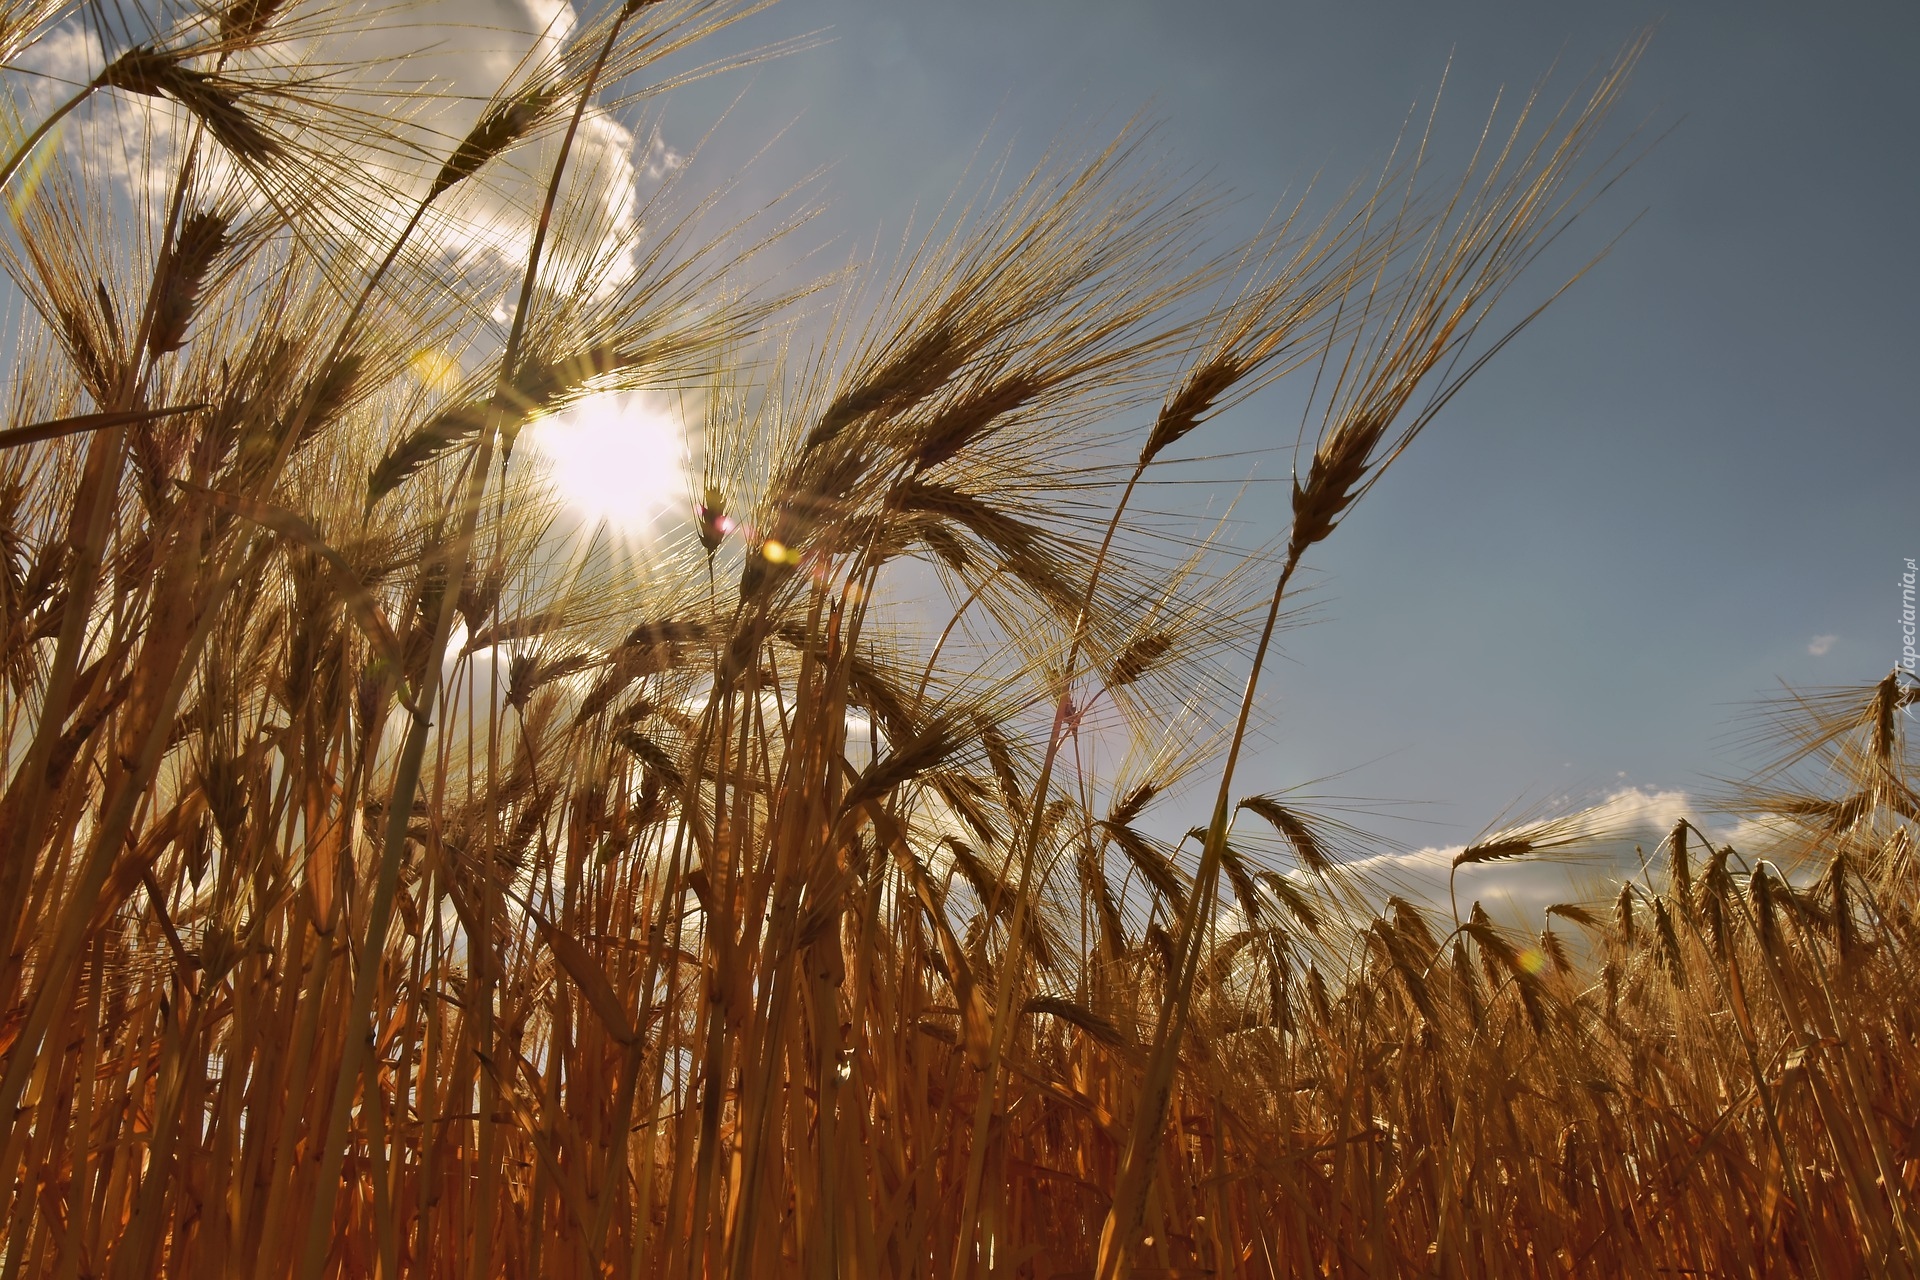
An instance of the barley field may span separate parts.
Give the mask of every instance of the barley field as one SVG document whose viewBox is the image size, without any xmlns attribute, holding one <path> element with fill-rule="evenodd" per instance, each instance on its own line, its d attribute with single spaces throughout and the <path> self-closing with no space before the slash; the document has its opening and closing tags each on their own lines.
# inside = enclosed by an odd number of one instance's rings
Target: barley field
<svg viewBox="0 0 1920 1280">
<path fill-rule="evenodd" d="M 354 43 L 364 11 L 302 0 L 115 6 L 4 0 L 0 49 L 12 92 L 0 166 L 9 347 L 0 488 L 0 1277 L 457 1277 L 1780 1276 L 1888 1280 L 1920 1274 L 1920 1005 L 1911 680 L 1793 694 L 1760 724 L 1774 760 L 1727 799 L 1769 825 L 1765 848 L 1733 848 L 1683 819 L 1608 896 L 1499 922 L 1477 901 L 1425 909 L 1370 875 L 1367 823 L 1241 761 L 1306 564 L 1462 387 L 1573 281 L 1536 268 L 1562 235 L 1607 246 L 1606 187 L 1631 157 L 1605 130 L 1640 45 L 1584 81 L 1500 104 L 1463 169 L 1439 173 L 1422 119 L 1383 145 L 1375 184 L 1307 194 L 1244 245 L 1210 241 L 1208 211 L 1135 130 L 976 181 L 903 250 L 800 277 L 774 265 L 809 225 L 803 197 L 740 218 L 696 163 L 664 175 L 639 209 L 609 199 L 604 131 L 711 66 L 697 43 L 752 5 L 626 0 L 539 39 L 482 102 L 453 99 Z M 531 444 L 546 419 L 645 394 L 687 414 L 689 477 L 643 551 L 569 518 Z M 1247 550 L 1155 484 L 1164 463 L 1204 455 L 1213 416 L 1284 381 L 1308 407 L 1283 539 Z M 1577 855 L 1586 827 L 1567 813 L 1489 830 L 1453 867 Z"/>
</svg>

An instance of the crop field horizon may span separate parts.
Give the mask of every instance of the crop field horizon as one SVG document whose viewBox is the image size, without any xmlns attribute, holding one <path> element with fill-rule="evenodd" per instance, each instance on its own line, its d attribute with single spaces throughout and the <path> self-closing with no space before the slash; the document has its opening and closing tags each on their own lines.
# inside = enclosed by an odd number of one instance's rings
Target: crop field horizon
<svg viewBox="0 0 1920 1280">
<path fill-rule="evenodd" d="M 1448 408 L 1600 265 L 1629 218 L 1608 196 L 1651 139 L 1614 118 L 1647 36 L 1598 66 L 1486 104 L 1462 133 L 1425 102 L 1355 186 L 1310 183 L 1243 240 L 1218 234 L 1224 197 L 1183 174 L 1140 123 L 1054 145 L 1029 166 L 987 157 L 894 248 L 836 258 L 815 246 L 819 185 L 760 202 L 661 141 L 660 103 L 791 49 L 706 52 L 767 3 L 685 0 L 554 7 L 510 57 L 483 26 L 422 33 L 408 5 L 265 0 L 119 5 L 0 2 L 7 408 L 0 467 L 0 1278 L 930 1277 L 1920 1276 L 1919 874 L 1911 667 L 1856 686 L 1789 690 L 1747 723 L 1761 765 L 1701 809 L 1672 792 L 1511 813 L 1456 849 L 1408 851 L 1330 783 L 1280 775 L 1256 752 L 1318 561 L 1409 450 L 1444 449 Z M 1278 538 L 1240 546 L 1221 416 L 1285 399 L 1289 479 L 1238 499 L 1285 508 Z M 443 73 L 464 40 L 494 78 L 474 94 Z"/>
</svg>

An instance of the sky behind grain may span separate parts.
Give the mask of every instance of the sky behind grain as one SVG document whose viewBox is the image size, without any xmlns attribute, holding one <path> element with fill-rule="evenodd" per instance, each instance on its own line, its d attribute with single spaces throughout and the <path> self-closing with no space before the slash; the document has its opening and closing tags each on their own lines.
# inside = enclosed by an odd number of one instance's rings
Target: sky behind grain
<svg viewBox="0 0 1920 1280">
<path fill-rule="evenodd" d="M 1610 258 L 1482 374 L 1330 542 L 1313 555 L 1318 622 L 1289 634 L 1268 679 L 1278 713 L 1246 778 L 1249 790 L 1344 773 L 1331 791 L 1431 803 L 1413 811 L 1435 825 L 1400 830 L 1417 844 L 1466 838 L 1516 799 L 1703 790 L 1749 763 L 1726 741 L 1745 704 L 1790 684 L 1870 683 L 1898 657 L 1898 572 L 1920 550 L 1911 353 L 1920 332 L 1920 262 L 1913 233 L 1920 196 L 1920 10 L 1911 5 L 1238 3 L 789 0 L 740 28 L 740 42 L 819 31 L 821 46 L 680 95 L 666 115 L 669 138 L 689 139 L 740 94 L 702 160 L 731 170 L 779 126 L 788 130 L 746 179 L 767 192 L 815 165 L 830 164 L 828 229 L 863 243 L 960 186 L 983 146 L 1028 158 L 1063 131 L 1114 125 L 1144 107 L 1171 162 L 1240 197 L 1222 224 L 1244 232 L 1318 171 L 1331 188 L 1383 161 L 1409 111 L 1446 81 L 1440 131 L 1449 155 L 1468 145 L 1499 90 L 1523 91 L 1552 67 L 1563 90 L 1651 24 L 1658 26 L 1617 121 L 1667 135 L 1572 236 L 1583 255 L 1640 217 Z M 1210 448 L 1279 451 L 1221 467 L 1222 494 L 1242 475 L 1284 479 L 1296 427 L 1277 398 L 1251 402 L 1213 425 Z M 1241 512 L 1269 534 L 1285 505 L 1256 486 Z"/>
<path fill-rule="evenodd" d="M 1728 744 L 1743 707 L 1781 687 L 1873 682 L 1898 656 L 1898 572 L 1920 551 L 1910 354 L 1920 329 L 1920 254 L 1917 250 L 1920 10 L 1911 5 L 1693 3 L 1666 13 L 1652 4 L 1171 3 L 1166 0 L 786 0 L 701 47 L 709 57 L 811 36 L 808 49 L 675 91 L 660 117 L 594 135 L 628 183 L 699 144 L 692 183 L 737 180 L 736 205 L 761 203 L 822 166 L 825 212 L 795 244 L 828 245 L 833 260 L 898 238 L 1005 153 L 1017 172 L 1062 136 L 1100 142 L 1137 113 L 1158 124 L 1152 146 L 1170 169 L 1234 197 L 1217 219 L 1222 241 L 1242 239 L 1312 181 L 1329 194 L 1373 175 L 1444 81 L 1434 177 L 1463 160 L 1496 97 L 1521 95 L 1551 69 L 1553 102 L 1651 25 L 1655 36 L 1616 119 L 1615 139 L 1661 139 L 1519 292 L 1535 300 L 1631 223 L 1612 255 L 1493 363 L 1308 563 L 1313 624 L 1287 632 L 1264 685 L 1271 714 L 1238 790 L 1277 790 L 1321 779 L 1318 790 L 1406 803 L 1376 821 L 1411 846 L 1456 846 L 1505 813 L 1606 800 L 1629 848 L 1750 764 Z M 1237 455 L 1201 471 L 1212 483 L 1175 491 L 1199 513 L 1241 494 L 1242 546 L 1280 534 L 1297 414 L 1286 383 L 1204 427 L 1192 451 Z M 432 0 L 402 24 L 436 51 L 406 67 L 483 98 L 504 66 L 495 44 L 553 19 L 557 0 Z"/>
</svg>

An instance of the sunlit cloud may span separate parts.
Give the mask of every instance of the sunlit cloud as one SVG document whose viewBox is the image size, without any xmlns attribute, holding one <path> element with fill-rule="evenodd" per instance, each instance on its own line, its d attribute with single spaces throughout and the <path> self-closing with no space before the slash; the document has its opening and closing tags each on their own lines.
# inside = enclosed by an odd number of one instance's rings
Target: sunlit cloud
<svg viewBox="0 0 1920 1280">
<path fill-rule="evenodd" d="M 578 23 L 574 6 L 550 0 L 370 0 L 338 10 L 328 21 L 257 56 L 278 65 L 326 65 L 330 72 L 310 90 L 320 97 L 336 94 L 355 113 L 389 118 L 396 137 L 366 157 L 360 217 L 385 218 L 396 233 L 409 212 L 402 201 L 375 215 L 381 193 L 397 189 L 422 193 L 443 159 L 472 126 L 493 93 L 554 52 Z M 589 234 L 599 243 L 577 245 L 605 264 L 594 272 L 595 291 L 616 290 L 637 271 L 633 246 L 645 187 L 658 186 L 687 160 L 654 127 L 642 136 L 596 105 L 583 115 L 565 170 L 562 204 L 584 215 L 555 236 Z M 558 154 L 558 138 L 545 136 L 512 148 L 438 203 L 430 232 L 415 239 L 456 260 L 489 255 L 512 267 L 524 261 L 531 241 L 530 192 L 545 186 Z M 41 148 L 49 156 L 57 145 L 78 155 L 157 208 L 163 206 L 175 148 L 191 135 L 191 119 L 176 103 L 161 97 L 104 92 L 63 124 L 60 137 Z M 16 60 L 27 75 L 9 80 L 16 133 L 92 79 L 121 48 L 106 48 L 94 28 L 77 21 L 53 31 Z M 347 163 L 335 178 L 351 187 L 355 167 Z M 242 69 L 273 81 L 270 65 Z M 219 155 L 208 155 L 202 164 L 223 168 Z M 574 287 L 576 282 L 555 277 L 551 287 Z"/>
<path fill-rule="evenodd" d="M 1404 853 L 1386 854 L 1349 863 L 1349 867 L 1416 903 L 1446 912 L 1450 909 L 1449 879 L 1461 911 L 1477 899 L 1502 918 L 1537 921 L 1541 911 L 1550 903 L 1587 900 L 1612 893 L 1621 878 L 1638 875 L 1644 867 L 1638 849 L 1650 855 L 1680 817 L 1701 821 L 1693 800 L 1684 790 L 1618 789 L 1581 815 L 1580 826 L 1593 836 L 1549 857 L 1470 865 L 1453 872 L 1453 861 L 1465 846 L 1428 847 Z"/>
<path fill-rule="evenodd" d="M 1833 634 L 1822 634 L 1812 638 L 1807 646 L 1807 651 L 1810 655 L 1818 657 L 1824 656 L 1832 650 L 1839 637 Z"/>
</svg>

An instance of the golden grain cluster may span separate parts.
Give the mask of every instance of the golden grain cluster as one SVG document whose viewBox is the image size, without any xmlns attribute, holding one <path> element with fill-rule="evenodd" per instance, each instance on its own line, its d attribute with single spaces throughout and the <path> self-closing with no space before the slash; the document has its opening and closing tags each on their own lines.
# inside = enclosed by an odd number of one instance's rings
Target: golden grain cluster
<svg viewBox="0 0 1920 1280">
<path fill-rule="evenodd" d="M 1090 156 L 1059 155 L 948 213 L 903 259 L 817 282 L 762 286 L 761 258 L 802 220 L 779 211 L 728 227 L 692 165 L 625 209 L 582 161 L 587 140 L 684 74 L 683 52 L 742 5 L 628 0 L 539 40 L 483 104 L 336 53 L 366 15 L 309 0 L 119 6 L 4 0 L 0 47 L 13 91 L 0 162 L 11 349 L 0 470 L 0 1276 L 858 1277 L 1915 1275 L 1916 810 L 1904 680 L 1799 701 L 1777 727 L 1792 754 L 1747 793 L 1769 845 L 1736 851 L 1681 823 L 1615 902 L 1558 904 L 1524 930 L 1390 899 L 1351 863 L 1375 849 L 1360 831 L 1241 763 L 1265 661 L 1302 562 L 1553 285 L 1509 288 L 1616 171 L 1593 148 L 1634 51 L 1554 113 L 1533 100 L 1491 125 L 1463 173 L 1435 181 L 1418 129 L 1374 184 L 1220 252 L 1195 193 L 1160 180 L 1132 133 Z M 672 392 L 694 420 L 689 492 L 642 552 L 570 526 L 519 435 L 613 391 Z M 1203 449 L 1211 417 L 1285 376 L 1307 406 L 1286 538 L 1248 553 L 1168 516 L 1156 468 Z M 1551 822 L 1488 836 L 1455 865 L 1537 857 L 1574 839 Z M 1168 800 L 1185 792 L 1212 818 L 1175 841 Z M 53 48 L 82 49 L 84 72 L 53 75 Z"/>
</svg>

